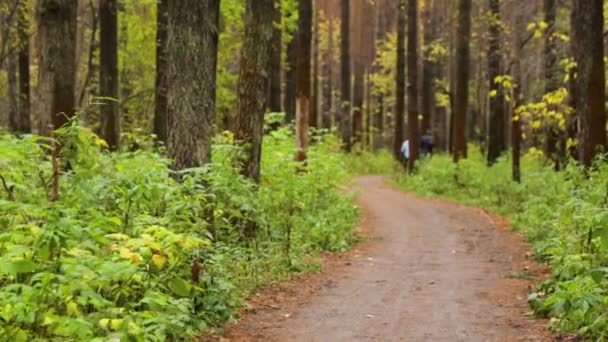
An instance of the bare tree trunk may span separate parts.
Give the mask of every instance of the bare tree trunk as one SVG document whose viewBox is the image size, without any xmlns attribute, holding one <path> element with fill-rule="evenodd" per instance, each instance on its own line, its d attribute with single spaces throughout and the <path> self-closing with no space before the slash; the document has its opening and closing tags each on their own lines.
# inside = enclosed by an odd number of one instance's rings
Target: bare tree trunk
<svg viewBox="0 0 608 342">
<path fill-rule="evenodd" d="M 320 59 L 319 44 L 320 40 L 319 31 L 319 10 L 313 4 L 313 24 L 314 28 L 312 31 L 313 38 L 312 49 L 313 56 L 312 57 L 312 97 L 310 109 L 309 124 L 310 127 L 318 127 L 320 94 L 319 96 L 319 67 Z"/>
<path fill-rule="evenodd" d="M 281 107 L 281 57 L 282 35 L 281 27 L 279 25 L 281 22 L 281 0 L 276 0 L 272 10 L 272 15 L 274 24 L 273 33 L 271 44 L 270 67 L 269 76 L 269 85 L 268 106 L 270 112 L 281 112 L 282 108 Z"/>
<path fill-rule="evenodd" d="M 116 0 L 100 0 L 99 9 L 100 7 L 100 96 L 104 98 L 101 108 L 101 135 L 106 141 L 111 150 L 118 150 L 120 142 L 120 122 L 118 100 L 118 61 L 117 38 L 117 5 Z"/>
<path fill-rule="evenodd" d="M 557 54 L 554 34 L 555 32 L 556 8 L 556 0 L 544 0 L 544 12 L 545 18 L 544 20 L 547 25 L 547 29 L 545 33 L 544 50 L 544 64 L 545 94 L 556 91 L 559 86 L 559 69 L 557 63 Z M 559 129 L 554 122 L 549 122 L 546 132 L 546 144 L 545 148 L 546 154 L 553 162 L 556 171 L 560 169 L 560 155 L 558 146 L 560 138 Z"/>
<path fill-rule="evenodd" d="M 296 86 L 296 56 L 297 44 L 296 39 L 297 31 L 290 41 L 287 46 L 287 58 L 288 68 L 285 74 L 285 86 L 283 104 L 283 108 L 286 114 L 286 118 L 285 119 L 287 123 L 291 123 L 295 118 L 295 108 Z"/>
<path fill-rule="evenodd" d="M 262 140 L 267 97 L 266 87 L 268 83 L 270 63 L 273 46 L 271 45 L 274 33 L 273 17 L 267 14 L 274 9 L 274 0 L 246 0 L 245 29 L 240 66 L 240 74 L 238 90 L 238 108 L 237 112 L 235 138 L 243 146 L 241 174 L 259 183 Z"/>
<path fill-rule="evenodd" d="M 603 30 L 604 23 L 603 19 L 603 0 L 587 0 L 585 1 L 573 1 L 571 19 L 572 50 L 576 67 L 576 95 L 575 99 L 577 114 L 580 120 L 579 145 L 580 160 L 586 166 L 590 166 L 597 153 L 606 151 L 606 124 L 605 101 L 604 49 Z"/>
<path fill-rule="evenodd" d="M 331 126 L 333 107 L 333 87 L 334 89 L 333 80 L 333 50 L 334 46 L 333 41 L 333 22 L 332 17 L 329 17 L 327 22 L 328 24 L 328 46 L 326 51 L 324 51 L 323 64 L 323 76 L 324 74 L 322 89 L 323 94 L 322 109 L 322 127 L 328 130 Z"/>
<path fill-rule="evenodd" d="M 454 96 L 453 150 L 453 158 L 454 162 L 458 162 L 462 158 L 467 158 L 467 153 L 466 134 L 465 130 L 466 126 L 466 118 L 468 102 L 468 88 L 469 66 L 470 55 L 469 46 L 471 27 L 471 0 L 459 0 L 458 21 L 456 55 L 456 68 Z"/>
<path fill-rule="evenodd" d="M 30 39 L 30 34 L 28 10 L 28 3 L 24 0 L 20 0 L 19 4 L 18 23 L 18 39 L 19 43 L 18 62 L 19 81 L 18 124 L 16 128 L 17 132 L 24 133 L 31 133 L 30 102 L 30 63 L 29 59 Z"/>
<path fill-rule="evenodd" d="M 417 0 L 408 0 L 408 16 L 407 20 L 408 30 L 407 54 L 408 92 L 408 112 L 409 150 L 408 169 L 410 173 L 414 172 L 415 167 L 415 163 L 418 158 L 420 142 L 419 128 L 418 111 L 418 58 L 418 39 Z"/>
<path fill-rule="evenodd" d="M 341 114 L 339 120 L 339 125 L 344 147 L 347 151 L 351 151 L 351 133 L 352 129 L 351 124 L 351 76 L 350 43 L 350 0 L 341 0 L 341 55 L 340 59 L 341 67 Z"/>
<path fill-rule="evenodd" d="M 494 164 L 498 158 L 506 149 L 506 144 L 505 129 L 504 125 L 505 121 L 505 106 L 504 95 L 495 80 L 501 73 L 501 49 L 500 45 L 501 33 L 500 0 L 489 0 L 489 4 L 491 16 L 489 26 L 488 74 L 489 89 L 491 93 L 489 101 L 489 110 L 490 114 L 487 151 L 487 161 L 488 165 Z"/>
<path fill-rule="evenodd" d="M 72 0 L 38 0 L 37 7 L 40 44 L 39 79 L 38 84 L 40 95 L 42 101 L 39 132 L 50 135 L 49 124 L 55 129 L 64 126 L 74 114 L 75 106 L 76 58 L 76 26 L 77 2 Z"/>
<path fill-rule="evenodd" d="M 308 149 L 308 129 L 310 110 L 311 84 L 311 54 L 312 32 L 312 10 L 313 12 L 312 0 L 298 0 L 298 11 L 299 15 L 297 41 L 296 88 L 296 161 L 306 161 Z"/>
<path fill-rule="evenodd" d="M 10 132 L 15 133 L 19 133 L 19 125 L 20 123 L 18 103 L 18 90 L 17 67 L 17 57 L 14 53 L 10 53 L 5 60 L 6 62 L 7 83 L 8 89 L 7 93 L 8 101 L 8 128 Z"/>
<path fill-rule="evenodd" d="M 404 137 L 404 123 L 405 101 L 405 73 L 406 69 L 405 54 L 406 22 L 406 0 L 399 0 L 398 18 L 397 25 L 397 47 L 396 51 L 397 55 L 396 78 L 396 105 L 395 112 L 393 153 L 397 160 L 402 160 L 401 153 L 401 147 Z M 415 142 L 410 141 L 410 146 Z"/>
<path fill-rule="evenodd" d="M 215 118 L 215 100 L 218 40 L 219 0 L 182 0 L 169 2 L 167 34 L 167 77 L 169 125 L 168 144 L 168 156 L 174 160 L 173 168 L 178 170 L 201 166 L 211 162 L 211 140 L 213 133 L 212 129 Z"/>
<path fill-rule="evenodd" d="M 155 87 L 155 108 L 153 128 L 153 132 L 157 136 L 158 140 L 166 144 L 168 135 L 168 118 L 167 105 L 168 107 L 166 80 L 167 64 L 167 56 L 166 47 L 167 39 L 168 9 L 169 0 L 159 0 L 157 3 L 157 15 L 156 52 L 156 64 Z"/>
<path fill-rule="evenodd" d="M 421 128 L 423 133 L 430 132 L 432 127 L 432 120 L 435 104 L 435 98 L 434 87 L 436 63 L 435 61 L 429 60 L 429 56 L 423 56 L 421 100 L 422 122 Z M 434 1 L 432 1 L 425 3 L 425 9 L 423 15 L 423 32 L 424 38 L 423 45 L 428 46 L 435 41 L 437 33 L 436 23 L 432 17 L 432 12 L 435 8 Z"/>
</svg>

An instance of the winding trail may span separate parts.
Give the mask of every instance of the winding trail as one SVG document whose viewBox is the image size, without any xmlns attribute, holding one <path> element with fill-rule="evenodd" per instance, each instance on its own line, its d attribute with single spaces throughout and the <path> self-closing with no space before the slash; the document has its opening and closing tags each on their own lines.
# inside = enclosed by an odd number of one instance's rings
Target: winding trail
<svg viewBox="0 0 608 342">
<path fill-rule="evenodd" d="M 364 213 L 362 225 L 372 239 L 346 258 L 340 260 L 325 275 L 308 282 L 305 277 L 287 288 L 261 295 L 262 301 L 274 304 L 260 304 L 244 316 L 243 322 L 228 330 L 226 339 L 260 341 L 528 341 L 547 341 L 553 338 L 545 332 L 546 322 L 523 316 L 529 309 L 526 303 L 527 293 L 533 278 L 544 272 L 527 255 L 528 248 L 519 235 L 508 230 L 505 225 L 482 211 L 442 201 L 421 199 L 389 187 L 379 175 L 357 178 L 356 186 L 360 193 L 357 201 Z M 290 297 L 285 300 L 276 300 L 277 296 Z"/>
</svg>

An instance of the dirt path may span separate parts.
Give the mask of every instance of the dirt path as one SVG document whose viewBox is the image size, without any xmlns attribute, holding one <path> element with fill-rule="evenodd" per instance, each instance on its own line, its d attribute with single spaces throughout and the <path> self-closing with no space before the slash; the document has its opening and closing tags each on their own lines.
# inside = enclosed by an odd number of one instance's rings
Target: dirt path
<svg viewBox="0 0 608 342">
<path fill-rule="evenodd" d="M 358 201 L 364 212 L 363 224 L 371 235 L 371 241 L 347 258 L 331 261 L 329 275 L 301 279 L 277 291 L 262 294 L 262 302 L 250 313 L 245 315 L 243 322 L 228 331 L 227 338 L 234 340 L 279 341 L 539 341 L 551 340 L 545 331 L 546 322 L 522 316 L 528 310 L 526 300 L 530 278 L 543 272 L 526 257 L 527 247 L 518 235 L 509 231 L 482 211 L 440 201 L 419 199 L 389 187 L 380 176 L 360 177 L 356 183 L 361 192 Z"/>
</svg>

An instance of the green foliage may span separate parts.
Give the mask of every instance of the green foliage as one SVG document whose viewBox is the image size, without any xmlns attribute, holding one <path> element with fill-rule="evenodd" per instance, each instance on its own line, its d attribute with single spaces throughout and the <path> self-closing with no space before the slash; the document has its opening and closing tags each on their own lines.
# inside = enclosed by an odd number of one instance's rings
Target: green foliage
<svg viewBox="0 0 608 342">
<path fill-rule="evenodd" d="M 258 187 L 239 175 L 231 162 L 238 151 L 227 136 L 218 136 L 214 149 L 214 162 L 207 167 L 183 172 L 181 182 L 175 181 L 167 160 L 153 151 L 110 153 L 100 150 L 104 143 L 88 129 L 74 124 L 59 131 L 65 163 L 70 165 L 61 175 L 59 201 L 48 202 L 48 180 L 52 174 L 49 140 L 34 136 L 16 137 L 0 135 L 0 174 L 5 183 L 0 186 L 0 335 L 10 341 L 51 340 L 103 341 L 112 338 L 128 341 L 153 341 L 180 340 L 198 335 L 205 327 L 232 319 L 234 310 L 252 290 L 268 282 L 309 266 L 303 262 L 305 256 L 316 252 L 346 250 L 354 240 L 352 231 L 358 212 L 339 187 L 346 177 L 337 142 L 330 136 L 322 137 L 311 149 L 307 172 L 295 173 L 293 137 L 288 129 L 280 129 L 267 137 L 263 150 L 262 184 Z M 247 237 L 253 227 L 258 232 L 254 237 Z"/>
<path fill-rule="evenodd" d="M 564 171 L 556 172 L 544 165 L 541 153 L 532 149 L 522 159 L 522 184 L 510 182 L 510 161 L 508 157 L 502 158 L 499 163 L 489 168 L 485 166 L 484 158 L 475 148 L 471 148 L 471 157 L 457 164 L 452 163 L 448 155 L 436 155 L 420 164 L 416 175 L 396 174 L 395 183 L 408 190 L 425 196 L 442 197 L 495 211 L 508 216 L 516 229 L 522 230 L 534 244 L 534 251 L 538 258 L 550 264 L 553 269 L 553 277 L 540 285 L 535 293 L 530 296 L 529 302 L 537 314 L 552 317 L 551 327 L 561 331 L 575 332 L 594 340 L 605 340 L 608 336 L 608 295 L 606 291 L 608 284 L 608 217 L 606 209 L 608 205 L 608 165 L 602 160 L 597 161 L 595 168 L 585 171 L 572 162 Z"/>
</svg>

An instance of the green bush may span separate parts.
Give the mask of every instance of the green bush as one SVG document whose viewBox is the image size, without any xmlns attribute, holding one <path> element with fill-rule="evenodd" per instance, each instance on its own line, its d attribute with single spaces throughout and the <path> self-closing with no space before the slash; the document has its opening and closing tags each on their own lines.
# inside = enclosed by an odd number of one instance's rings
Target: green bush
<svg viewBox="0 0 608 342">
<path fill-rule="evenodd" d="M 307 172 L 295 173 L 293 136 L 286 128 L 273 132 L 264 141 L 262 183 L 259 187 L 239 175 L 231 161 L 238 151 L 227 136 L 219 137 L 214 147 L 214 162 L 207 167 L 184 171 L 179 182 L 175 181 L 167 159 L 152 151 L 110 153 L 102 151 L 103 142 L 88 130 L 75 124 L 58 132 L 63 143 L 64 170 L 60 178 L 60 198 L 54 202 L 48 200 L 52 170 L 49 141 L 36 136 L 16 137 L 0 135 L 0 174 L 4 182 L 0 188 L 0 336 L 7 341 L 56 340 L 102 341 L 111 338 L 139 341 L 179 340 L 197 335 L 207 326 L 230 320 L 245 296 L 261 285 L 308 266 L 302 261 L 304 256 L 326 250 L 339 251 L 347 249 L 354 240 L 353 229 L 358 213 L 351 200 L 342 194 L 340 187 L 346 176 L 342 159 L 331 136 L 322 137 L 311 149 Z M 246 236 L 256 230 L 255 238 Z"/>
<path fill-rule="evenodd" d="M 539 259 L 550 264 L 553 270 L 553 277 L 538 286 L 537 291 L 530 296 L 530 304 L 537 314 L 552 317 L 551 328 L 561 331 L 575 332 L 591 339 L 604 340 L 608 337 L 608 164 L 601 158 L 591 170 L 584 170 L 572 161 L 564 171 L 556 172 L 544 164 L 538 153 L 532 150 L 522 160 L 522 180 L 520 184 L 511 181 L 511 163 L 508 157 L 503 157 L 495 166 L 487 167 L 484 159 L 477 149 L 472 147 L 470 158 L 454 165 L 448 155 L 440 154 L 420 163 L 416 175 L 395 174 L 394 181 L 398 186 L 424 196 L 448 198 L 460 202 L 493 210 L 509 217 L 515 228 L 523 231 L 533 244 L 535 253 Z"/>
</svg>

